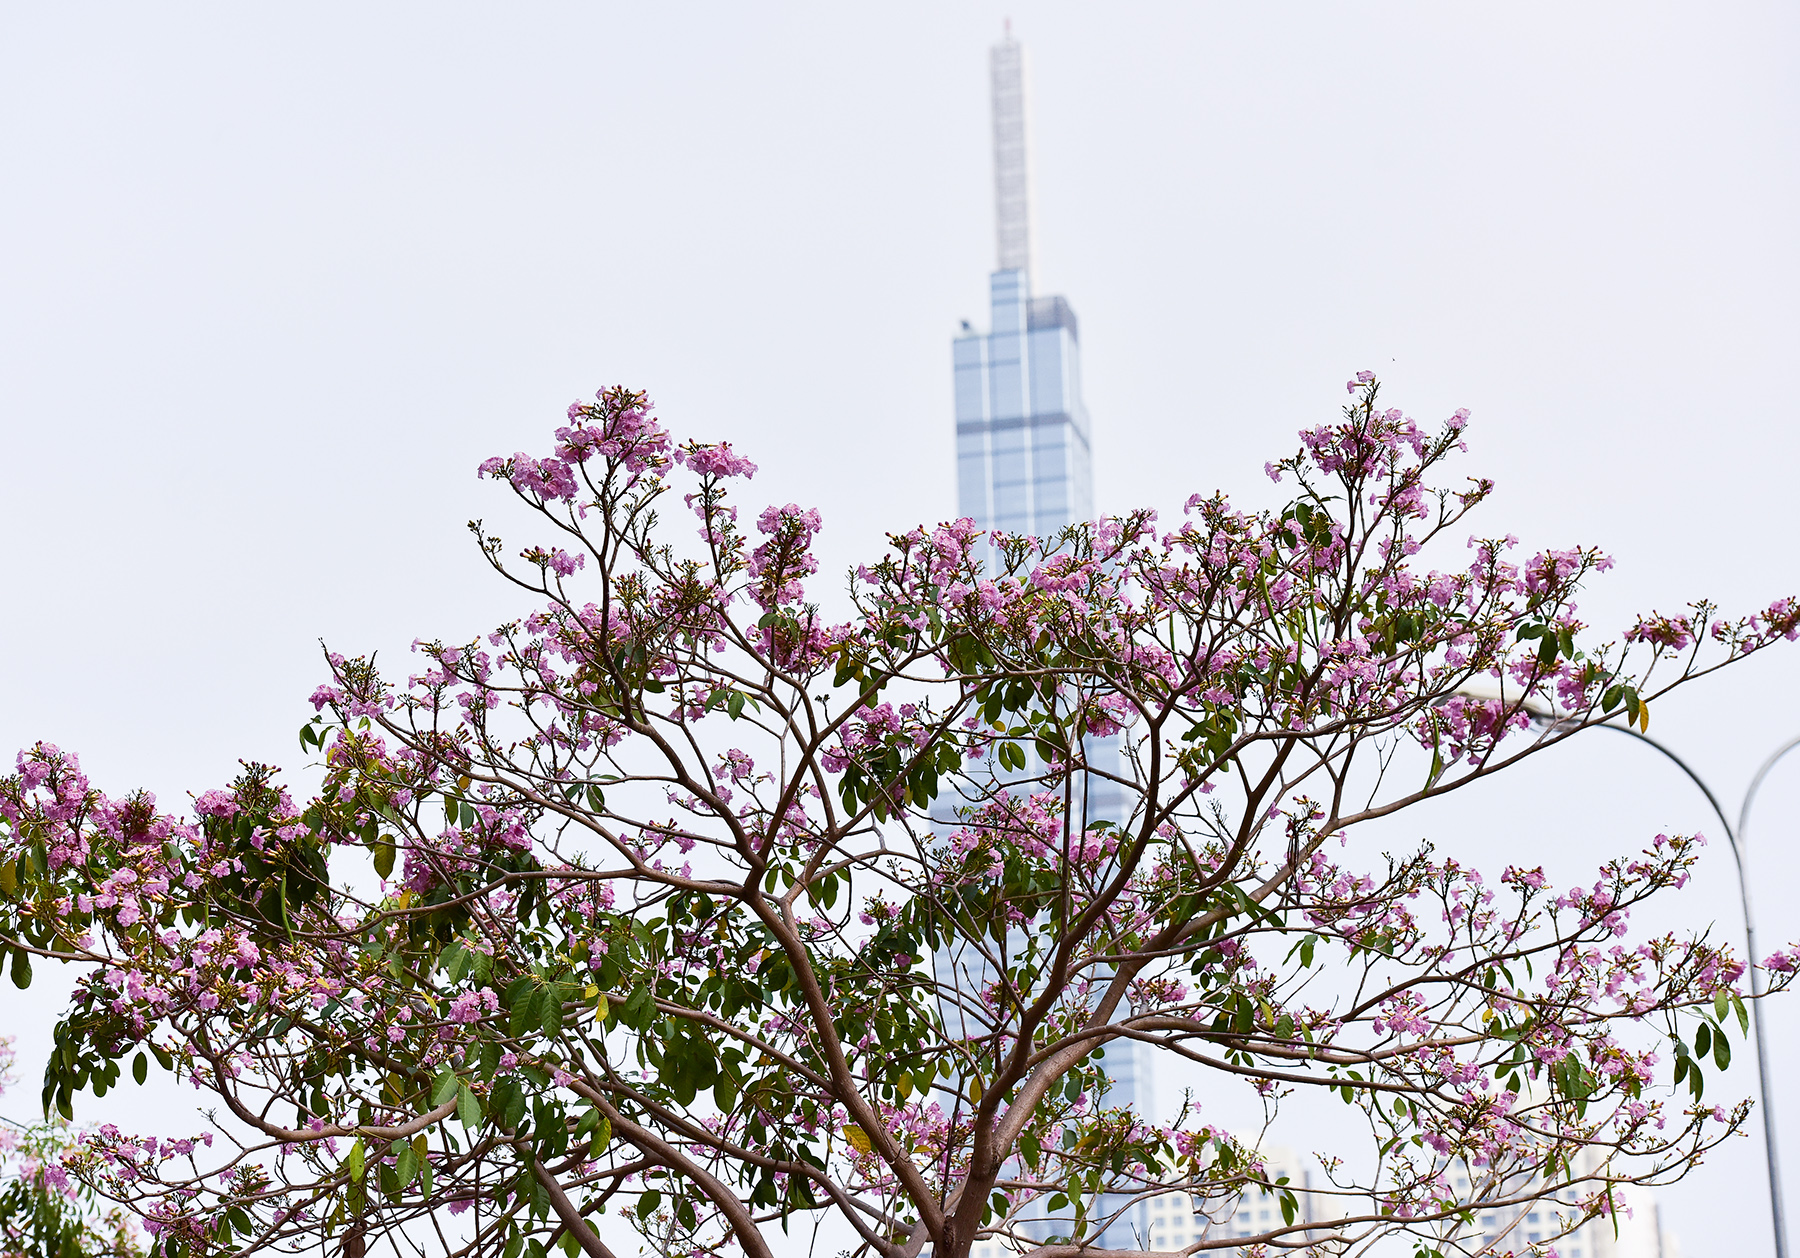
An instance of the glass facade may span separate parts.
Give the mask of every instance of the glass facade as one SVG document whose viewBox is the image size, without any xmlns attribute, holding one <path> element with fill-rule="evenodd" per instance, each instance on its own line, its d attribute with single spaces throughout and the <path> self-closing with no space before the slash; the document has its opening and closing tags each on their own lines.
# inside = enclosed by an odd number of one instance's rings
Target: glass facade
<svg viewBox="0 0 1800 1258">
<path fill-rule="evenodd" d="M 1032 298 L 1026 270 L 999 270 L 991 276 L 991 324 L 988 333 L 967 332 L 953 342 L 957 431 L 959 514 L 973 519 L 984 529 L 1047 537 L 1070 524 L 1093 516 L 1091 455 L 1088 419 L 1081 398 L 1078 329 L 1071 307 L 1063 297 Z"/>
<path fill-rule="evenodd" d="M 990 325 L 986 333 L 968 329 L 953 341 L 959 514 L 972 519 L 983 529 L 1053 539 L 1066 526 L 1094 518 L 1091 434 L 1081 388 L 1078 323 L 1066 298 L 1032 296 L 1028 269 L 1016 266 L 992 273 Z M 1130 1107 L 1144 1119 L 1154 1119 L 1148 1054 L 1132 1040 L 1114 1040 L 1104 1051 L 1112 1088 L 1101 1103 L 1108 1107 Z M 1128 822 L 1125 794 L 1116 783 L 1092 776 L 1078 805 L 1088 826 L 1099 821 Z M 941 954 L 933 959 L 940 979 L 976 992 L 993 979 L 984 962 Z M 1125 1246 L 1142 1237 L 1149 1218 L 1140 1204 L 1097 1240 L 1106 1246 Z M 1091 740 L 1086 748 L 1089 765 L 1106 773 L 1119 773 L 1126 762 L 1119 739 Z M 1024 1232 L 1046 1237 L 1056 1229 L 1048 1221 L 1024 1225 Z M 1030 779 L 1043 771 L 1034 759 L 1016 778 Z M 946 1019 L 954 1034 L 963 1020 L 952 1012 Z M 1118 1209 L 1120 1203 L 1102 1201 L 1100 1210 Z"/>
<path fill-rule="evenodd" d="M 990 318 L 987 332 L 965 329 L 952 343 L 958 472 L 958 515 L 974 520 L 981 529 L 1054 540 L 1063 528 L 1095 517 L 1089 420 L 1082 400 L 1078 323 L 1063 296 L 1034 297 L 1031 276 L 1032 201 L 1029 168 L 1026 50 L 1010 34 L 991 50 L 997 262 L 990 279 Z M 936 976 L 947 989 L 970 996 L 966 1001 L 944 1001 L 945 1030 L 952 1036 L 982 1035 L 979 994 L 995 980 L 995 968 L 981 950 L 967 945 L 939 950 L 932 959 Z M 1103 1107 L 1131 1107 L 1141 1119 L 1154 1119 L 1147 1055 L 1134 1041 L 1116 1040 L 1104 1048 L 1111 1086 Z M 1115 782 L 1089 775 L 1074 805 L 1078 821 L 1128 823 L 1125 794 Z M 1107 1247 L 1128 1247 L 1143 1234 L 1149 1218 L 1140 1202 L 1096 1241 Z M 1119 739 L 1091 740 L 1085 748 L 1089 769 L 1120 776 L 1127 762 Z M 941 834 L 957 827 L 956 801 L 942 799 L 932 818 Z M 1059 1230 L 1057 1222 L 1040 1215 L 1021 1224 L 1023 1234 L 1044 1240 Z M 1044 772 L 1030 755 L 1023 770 L 1002 777 L 1022 785 Z M 1126 1204 L 1105 1198 L 1094 1204 L 1102 1215 Z M 1007 939 L 1007 951 L 1023 942 Z"/>
</svg>

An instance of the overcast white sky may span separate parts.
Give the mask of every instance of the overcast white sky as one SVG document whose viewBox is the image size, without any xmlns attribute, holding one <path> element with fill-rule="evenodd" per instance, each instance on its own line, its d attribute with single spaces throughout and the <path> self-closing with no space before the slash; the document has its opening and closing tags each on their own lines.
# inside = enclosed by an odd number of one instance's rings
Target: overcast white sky
<svg viewBox="0 0 1800 1258">
<path fill-rule="evenodd" d="M 1602 627 L 1704 595 L 1739 609 L 1797 589 L 1794 500 L 1800 10 L 1785 4 L 963 4 L 893 5 L 7 5 L 0 14 L 0 510 L 9 555 L 0 743 L 49 739 L 79 750 L 105 789 L 149 785 L 171 802 L 227 779 L 240 755 L 292 764 L 320 641 L 399 657 L 413 636 L 465 637 L 516 608 L 481 572 L 462 522 L 507 515 L 472 472 L 486 454 L 539 448 L 570 397 L 616 381 L 648 388 L 679 433 L 729 440 L 764 464 L 751 496 L 820 506 L 829 567 L 867 558 L 883 533 L 954 511 L 949 339 L 960 317 L 982 320 L 992 251 L 985 56 L 1008 13 L 1034 61 L 1039 289 L 1066 293 L 1080 316 L 1102 508 L 1162 505 L 1217 487 L 1266 502 L 1261 465 L 1338 407 L 1346 374 L 1368 366 L 1420 421 L 1473 409 L 1471 470 L 1501 482 L 1481 531 L 1609 546 L 1620 566 L 1584 609 Z M 1547 852 L 1578 872 L 1662 829 L 1712 829 L 1695 793 L 1649 757 L 1614 739 L 1557 757 L 1413 827 L 1495 864 Z M 1799 647 L 1659 708 L 1654 727 L 1734 800 L 1761 754 L 1800 729 Z M 1663 1200 L 1689 1256 L 1769 1254 L 1760 1144 L 1745 1139 Z M 1770 945 L 1800 935 L 1800 757 L 1767 791 L 1757 821 L 1759 909 Z M 1736 930 L 1734 887 L 1721 846 L 1682 911 Z M 1800 1210 L 1800 1077 L 1780 1080 L 1792 1206 Z M 0 1005 L 37 1075 L 45 996 Z M 1771 1018 L 1777 1061 L 1800 1062 L 1799 999 Z M 1753 1088 L 1748 1052 L 1721 1094 Z"/>
</svg>

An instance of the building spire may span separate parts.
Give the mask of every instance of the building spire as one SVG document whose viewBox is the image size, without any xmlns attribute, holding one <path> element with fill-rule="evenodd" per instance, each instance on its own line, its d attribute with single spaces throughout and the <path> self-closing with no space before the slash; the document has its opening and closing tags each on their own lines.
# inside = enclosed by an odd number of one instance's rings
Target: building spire
<svg viewBox="0 0 1800 1258">
<path fill-rule="evenodd" d="M 1029 285 L 1031 275 L 1032 202 L 1028 163 L 1026 70 L 1023 46 L 1012 36 L 1009 18 L 1003 39 L 990 50 L 996 206 L 997 270 L 1023 270 Z"/>
</svg>

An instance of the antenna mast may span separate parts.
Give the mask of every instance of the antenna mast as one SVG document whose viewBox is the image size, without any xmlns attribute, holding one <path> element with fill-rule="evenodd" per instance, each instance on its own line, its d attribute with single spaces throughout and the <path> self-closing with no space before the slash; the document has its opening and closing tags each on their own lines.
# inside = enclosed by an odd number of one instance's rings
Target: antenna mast
<svg viewBox="0 0 1800 1258">
<path fill-rule="evenodd" d="M 1028 286 L 1031 279 L 1032 202 L 1028 163 L 1026 69 L 1023 46 L 1012 36 L 1008 19 L 1004 39 L 993 47 L 990 54 L 996 207 L 997 254 L 998 270 L 1023 270 Z"/>
</svg>

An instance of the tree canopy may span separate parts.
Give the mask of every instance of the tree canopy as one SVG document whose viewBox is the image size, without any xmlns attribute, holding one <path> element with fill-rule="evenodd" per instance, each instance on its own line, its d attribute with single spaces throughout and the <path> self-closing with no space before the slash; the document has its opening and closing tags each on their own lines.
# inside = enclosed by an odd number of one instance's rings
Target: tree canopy
<svg viewBox="0 0 1800 1258">
<path fill-rule="evenodd" d="M 142 1258 L 140 1239 L 127 1212 L 97 1200 L 93 1188 L 71 1177 L 63 1159 L 77 1153 L 78 1136 L 59 1115 L 54 1121 L 30 1124 L 0 1117 L 0 1258 Z M 13 1085 L 14 1043 L 11 1037 L 0 1037 L 0 1096 Z"/>
<path fill-rule="evenodd" d="M 420 641 L 409 677 L 335 651 L 300 739 L 323 784 L 298 801 L 273 767 L 254 763 L 181 815 L 91 786 L 73 754 L 38 744 L 0 786 L 0 942 L 21 985 L 41 957 L 82 967 L 44 1082 L 45 1106 L 63 1112 L 155 1067 L 196 1083 L 222 1108 L 207 1131 L 138 1135 L 102 1126 L 68 1162 L 75 1175 L 144 1218 L 160 1255 L 403 1252 L 608 1256 L 635 1231 L 666 1253 L 776 1255 L 823 1218 L 834 1244 L 859 1254 L 959 1258 L 996 1237 L 1026 1254 L 1187 1253 L 1228 1243 L 1217 1229 L 1246 1191 L 1272 1191 L 1282 1219 L 1229 1243 L 1336 1254 L 1394 1234 L 1441 1253 L 1470 1252 L 1479 1211 L 1553 1197 L 1569 1226 L 1611 1211 L 1617 1184 L 1674 1179 L 1746 1117 L 1701 1098 L 1743 1028 L 1742 959 L 1706 931 L 1637 939 L 1626 928 L 1639 904 L 1682 887 L 1699 854 L 1694 835 L 1624 840 L 1590 885 L 1553 888 L 1540 868 L 1484 869 L 1453 841 L 1377 858 L 1345 842 L 1361 828 L 1544 752 L 1605 718 L 1643 723 L 1666 692 L 1800 631 L 1791 599 L 1734 619 L 1701 602 L 1598 643 L 1574 615 L 1577 592 L 1609 562 L 1591 547 L 1520 554 L 1512 538 L 1466 536 L 1489 481 L 1446 482 L 1467 413 L 1430 432 L 1381 403 L 1363 372 L 1340 416 L 1267 471 L 1292 495 L 1277 511 L 1196 495 L 1172 525 L 1143 510 L 1035 538 L 984 534 L 968 519 L 902 534 L 852 578 L 837 622 L 816 595 L 818 513 L 789 503 L 741 522 L 734 495 L 757 468 L 728 445 L 675 441 L 640 393 L 614 388 L 572 406 L 549 454 L 488 459 L 479 472 L 511 490 L 538 536 L 521 549 L 472 523 L 482 556 L 521 592 L 522 616 L 473 642 Z M 1310 1186 L 1272 1176 L 1256 1131 L 1227 1131 L 1194 1103 L 1231 1086 L 1250 1090 L 1270 1115 L 1307 1093 L 1338 1097 L 1367 1132 L 1361 1147 L 1331 1149 Z M 1109 1094 L 1106 1053 L 1126 1044 L 1200 1082 L 1177 1114 L 1145 1113 Z M 1198 1217 L 1197 1239 L 1175 1246 L 1132 1231 L 1136 1203 L 1175 1192 Z M 1794 959 L 1767 958 L 1772 988 L 1787 986 Z"/>
</svg>

